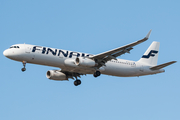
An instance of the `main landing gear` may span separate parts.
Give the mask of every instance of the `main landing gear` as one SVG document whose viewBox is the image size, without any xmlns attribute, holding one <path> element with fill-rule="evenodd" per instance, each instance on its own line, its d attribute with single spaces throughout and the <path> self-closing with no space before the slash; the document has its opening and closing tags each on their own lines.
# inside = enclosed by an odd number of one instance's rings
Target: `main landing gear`
<svg viewBox="0 0 180 120">
<path fill-rule="evenodd" d="M 74 81 L 74 85 L 77 86 L 81 84 L 81 80 L 77 79 Z"/>
<path fill-rule="evenodd" d="M 77 79 L 77 76 L 75 82 L 74 80 L 74 85 L 77 86 L 81 84 L 81 80 Z M 93 76 L 94 74 L 94 77 L 97 77 L 101 75 L 101 72 L 99 71 L 95 71 L 97 72 L 94 72 Z"/>
<path fill-rule="evenodd" d="M 94 72 L 93 76 L 96 77 L 100 76 L 101 74 L 101 72 L 99 71 L 95 71 L 97 72 Z"/>
<path fill-rule="evenodd" d="M 26 61 L 24 61 L 22 62 L 24 67 L 22 69 L 21 68 L 22 72 L 26 71 L 25 64 L 26 66 Z"/>
</svg>

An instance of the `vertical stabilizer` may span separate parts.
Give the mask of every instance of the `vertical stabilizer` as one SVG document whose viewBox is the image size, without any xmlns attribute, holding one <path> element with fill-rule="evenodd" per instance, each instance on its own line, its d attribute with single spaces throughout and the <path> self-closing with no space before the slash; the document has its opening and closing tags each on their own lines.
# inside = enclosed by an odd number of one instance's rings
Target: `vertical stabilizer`
<svg viewBox="0 0 180 120">
<path fill-rule="evenodd" d="M 160 43 L 155 41 L 153 42 L 152 43 L 146 51 L 142 57 L 138 62 L 144 63 L 147 64 L 154 66 L 157 65 L 158 58 L 159 50 Z"/>
</svg>

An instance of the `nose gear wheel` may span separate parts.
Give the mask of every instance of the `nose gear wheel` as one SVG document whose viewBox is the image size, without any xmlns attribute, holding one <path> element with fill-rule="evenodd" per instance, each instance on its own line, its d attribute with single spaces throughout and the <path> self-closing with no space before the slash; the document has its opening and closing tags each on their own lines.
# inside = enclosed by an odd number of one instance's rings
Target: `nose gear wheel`
<svg viewBox="0 0 180 120">
<path fill-rule="evenodd" d="M 26 67 L 26 61 L 24 61 L 22 62 L 24 67 L 20 70 L 22 70 L 22 72 L 26 71 L 25 65 Z"/>
</svg>

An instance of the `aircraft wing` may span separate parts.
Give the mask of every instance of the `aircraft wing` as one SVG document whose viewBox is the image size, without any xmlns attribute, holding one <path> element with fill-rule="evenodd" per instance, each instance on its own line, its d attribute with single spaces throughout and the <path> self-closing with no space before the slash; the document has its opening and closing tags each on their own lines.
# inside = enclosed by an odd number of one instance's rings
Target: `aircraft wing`
<svg viewBox="0 0 180 120">
<path fill-rule="evenodd" d="M 81 78 L 81 75 L 85 75 L 87 74 L 83 74 L 76 72 L 72 72 L 60 70 L 60 72 L 61 72 L 65 73 L 68 77 L 74 80 L 75 77 L 77 80 L 77 77 Z"/>
<path fill-rule="evenodd" d="M 129 53 L 129 51 L 133 49 L 133 47 L 147 40 L 148 40 L 149 36 L 150 36 L 151 30 L 150 30 L 148 34 L 147 34 L 145 38 L 142 39 L 132 43 L 118 48 L 102 53 L 96 55 L 92 57 L 89 58 L 96 60 L 95 61 L 99 63 L 99 66 L 97 67 L 102 67 L 100 66 L 105 65 L 106 62 L 111 60 L 112 59 L 117 59 L 115 58 L 123 54 L 128 53 Z"/>
</svg>

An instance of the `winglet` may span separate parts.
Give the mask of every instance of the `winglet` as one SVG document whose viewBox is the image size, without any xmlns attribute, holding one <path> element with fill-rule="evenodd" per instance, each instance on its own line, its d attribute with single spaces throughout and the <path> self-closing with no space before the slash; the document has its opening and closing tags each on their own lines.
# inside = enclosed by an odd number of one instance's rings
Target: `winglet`
<svg viewBox="0 0 180 120">
<path fill-rule="evenodd" d="M 145 38 L 148 39 L 150 35 L 152 30 L 150 30 L 146 36 Z"/>
</svg>

